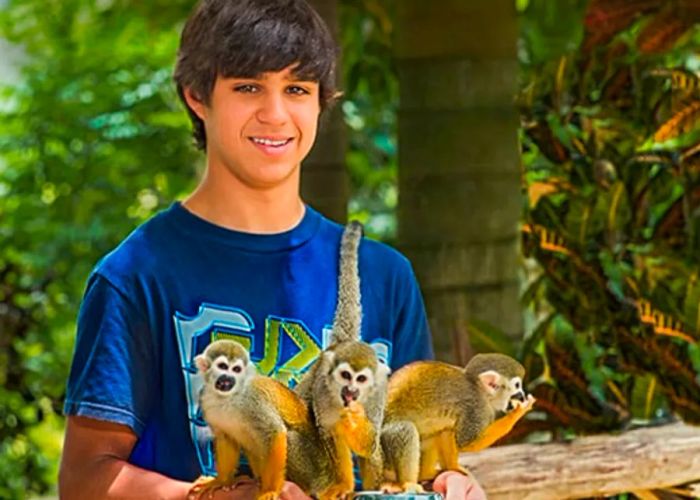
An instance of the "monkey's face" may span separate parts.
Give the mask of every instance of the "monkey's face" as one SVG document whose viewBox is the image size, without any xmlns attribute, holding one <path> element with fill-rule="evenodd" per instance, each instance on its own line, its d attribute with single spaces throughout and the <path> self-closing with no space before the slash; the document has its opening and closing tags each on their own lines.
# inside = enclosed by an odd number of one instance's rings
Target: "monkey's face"
<svg viewBox="0 0 700 500">
<path fill-rule="evenodd" d="M 234 392 L 241 384 L 242 380 L 247 373 L 245 360 L 241 359 L 230 359 L 220 354 L 213 362 L 209 370 L 208 379 L 209 383 L 213 384 L 213 388 L 222 395 Z"/>
<path fill-rule="evenodd" d="M 245 380 L 255 373 L 255 367 L 250 361 L 246 350 L 239 343 L 229 340 L 219 340 L 209 345 L 206 350 L 195 358 L 195 363 L 205 382 L 205 386 L 213 390 L 220 395 L 229 395 L 234 394 L 241 389 Z"/>
<path fill-rule="evenodd" d="M 518 401 L 523 402 L 527 399 L 523 390 L 521 377 L 517 376 L 509 378 L 493 370 L 488 370 L 480 374 L 479 378 L 484 388 L 491 407 L 496 411 L 506 412 L 514 408 Z"/>
<path fill-rule="evenodd" d="M 337 387 L 335 392 L 338 396 L 343 406 L 347 406 L 354 401 L 364 403 L 371 388 L 374 384 L 374 375 L 373 370 L 369 367 L 365 367 L 358 370 L 354 368 L 347 362 L 340 362 L 333 370 L 331 374 L 331 380 Z"/>
<path fill-rule="evenodd" d="M 525 393 L 523 389 L 523 384 L 521 378 L 516 376 L 508 380 L 507 383 L 508 391 L 510 395 L 504 411 L 510 411 L 514 409 L 518 404 L 525 402 L 527 398 Z"/>
</svg>

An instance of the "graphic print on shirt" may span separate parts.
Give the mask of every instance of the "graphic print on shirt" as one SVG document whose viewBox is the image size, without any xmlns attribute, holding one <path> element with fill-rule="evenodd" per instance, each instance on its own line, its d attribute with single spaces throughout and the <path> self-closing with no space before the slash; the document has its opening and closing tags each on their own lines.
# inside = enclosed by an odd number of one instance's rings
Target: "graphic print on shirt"
<svg viewBox="0 0 700 500">
<path fill-rule="evenodd" d="M 194 363 L 195 356 L 199 354 L 214 340 L 226 338 L 238 341 L 249 351 L 251 359 L 257 366 L 259 373 L 275 378 L 291 387 L 297 384 L 303 375 L 330 340 L 331 326 L 326 326 L 317 338 L 302 321 L 270 315 L 266 318 L 264 328 L 264 343 L 261 347 L 255 344 L 254 323 L 250 315 L 241 309 L 211 304 L 203 302 L 194 317 L 176 312 L 173 318 L 177 335 L 182 371 L 184 377 L 190 429 L 198 460 L 204 475 L 216 475 L 212 434 L 203 417 L 198 403 L 199 395 L 203 383 Z M 391 344 L 382 338 L 371 343 L 380 359 L 388 363 L 391 358 Z"/>
</svg>

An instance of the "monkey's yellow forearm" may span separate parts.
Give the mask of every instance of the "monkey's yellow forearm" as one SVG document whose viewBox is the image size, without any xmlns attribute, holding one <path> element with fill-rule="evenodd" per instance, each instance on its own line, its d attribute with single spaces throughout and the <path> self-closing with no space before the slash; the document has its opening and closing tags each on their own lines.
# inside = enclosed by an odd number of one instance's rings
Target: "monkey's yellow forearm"
<svg viewBox="0 0 700 500">
<path fill-rule="evenodd" d="M 515 410 L 496 420 L 483 430 L 477 439 L 460 448 L 461 452 L 473 452 L 482 450 L 488 447 L 509 433 L 517 422 L 527 413 L 528 409 L 524 407 L 518 407 Z"/>
<path fill-rule="evenodd" d="M 335 448 L 336 470 L 336 474 L 335 481 L 328 487 L 318 495 L 319 500 L 335 500 L 339 498 L 343 498 L 354 490 L 354 475 L 352 457 L 352 453 L 345 440 L 336 435 L 333 439 L 333 444 Z M 336 426 L 336 433 L 340 430 L 342 420 Z"/>
<path fill-rule="evenodd" d="M 270 449 L 266 458 L 266 462 L 260 471 L 260 491 L 258 495 L 258 500 L 265 500 L 278 498 L 283 486 L 285 478 L 285 472 L 287 457 L 287 444 L 286 433 L 280 432 L 273 438 Z"/>
<path fill-rule="evenodd" d="M 228 484 L 233 481 L 236 472 L 238 468 L 240 456 L 240 448 L 238 444 L 229 439 L 224 434 L 217 434 L 214 443 L 215 449 L 217 473 L 217 478 L 222 482 Z"/>
<path fill-rule="evenodd" d="M 349 412 L 344 414 L 337 426 L 337 434 L 347 445 L 353 452 L 362 457 L 366 458 L 370 456 L 374 450 L 376 435 L 376 430 L 372 422 L 362 413 Z"/>
</svg>

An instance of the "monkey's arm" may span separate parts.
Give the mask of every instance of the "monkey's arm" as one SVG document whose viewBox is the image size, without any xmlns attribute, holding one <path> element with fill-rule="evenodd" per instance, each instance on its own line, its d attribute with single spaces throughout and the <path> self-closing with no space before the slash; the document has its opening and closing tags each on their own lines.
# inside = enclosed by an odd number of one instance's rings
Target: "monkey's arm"
<svg viewBox="0 0 700 500">
<path fill-rule="evenodd" d="M 516 423 L 527 413 L 531 410 L 535 401 L 534 397 L 531 394 L 525 402 L 519 405 L 511 412 L 493 422 L 483 430 L 476 439 L 468 443 L 464 446 L 460 447 L 460 451 L 480 451 L 490 446 L 495 442 L 510 432 Z"/>
<path fill-rule="evenodd" d="M 319 500 L 335 500 L 345 497 L 354 490 L 354 476 L 351 450 L 344 439 L 337 435 L 340 425 L 340 421 L 334 430 L 334 434 L 325 435 L 321 438 L 328 441 L 323 445 L 333 449 L 332 456 L 332 460 L 335 471 L 334 481 L 327 487 L 317 495 Z"/>
<path fill-rule="evenodd" d="M 285 479 L 285 472 L 287 460 L 287 437 L 286 432 L 277 432 L 271 440 L 265 462 L 260 471 L 260 491 L 257 498 L 259 500 L 273 500 L 279 498 Z"/>
<path fill-rule="evenodd" d="M 216 457 L 217 477 L 228 483 L 232 481 L 238 468 L 240 456 L 240 448 L 238 444 L 221 434 L 217 434 L 215 438 L 215 449 Z"/>
<path fill-rule="evenodd" d="M 206 492 L 210 492 L 218 488 L 225 486 L 229 486 L 235 483 L 235 474 L 238 468 L 240 456 L 240 448 L 238 444 L 230 439 L 222 433 L 215 433 L 215 438 L 214 442 L 216 461 L 217 477 L 211 477 L 203 476 L 197 479 L 190 490 L 190 494 L 200 497 Z"/>
<path fill-rule="evenodd" d="M 336 435 L 345 442 L 352 451 L 361 457 L 368 458 L 374 453 L 377 442 L 377 436 L 376 429 L 372 421 L 366 416 L 365 411 L 362 405 L 358 403 L 352 403 L 343 412 L 339 421 L 336 427 Z"/>
</svg>

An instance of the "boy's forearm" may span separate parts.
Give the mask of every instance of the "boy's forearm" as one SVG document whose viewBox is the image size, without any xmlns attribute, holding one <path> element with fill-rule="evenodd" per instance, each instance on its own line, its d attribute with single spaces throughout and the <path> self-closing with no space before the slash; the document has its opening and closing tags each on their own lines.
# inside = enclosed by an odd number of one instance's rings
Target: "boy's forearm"
<svg viewBox="0 0 700 500">
<path fill-rule="evenodd" d="M 169 500 L 185 500 L 192 483 L 176 480 L 155 472 L 140 468 L 116 457 L 102 457 L 91 462 L 76 464 L 62 464 L 59 479 L 59 492 L 61 500 L 68 500 L 90 498 L 101 498 L 110 500 L 143 498 Z"/>
</svg>

